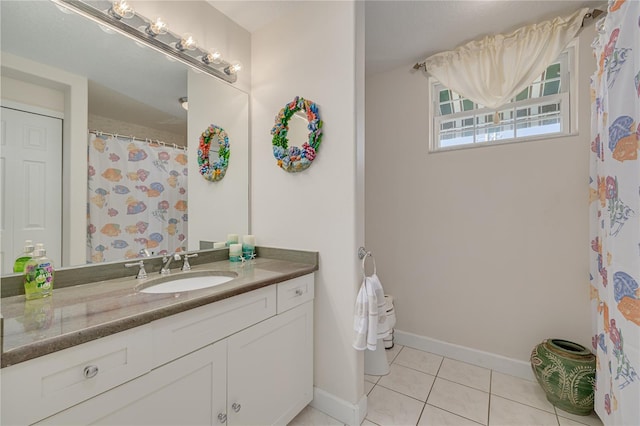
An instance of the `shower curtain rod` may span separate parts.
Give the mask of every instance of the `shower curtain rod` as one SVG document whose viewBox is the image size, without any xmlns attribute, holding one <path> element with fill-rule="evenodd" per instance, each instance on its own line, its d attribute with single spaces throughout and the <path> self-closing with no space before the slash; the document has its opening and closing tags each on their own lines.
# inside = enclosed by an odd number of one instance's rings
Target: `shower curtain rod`
<svg viewBox="0 0 640 426">
<path fill-rule="evenodd" d="M 134 141 L 138 141 L 147 143 L 151 144 L 155 143 L 164 146 L 173 147 L 177 149 L 181 149 L 187 152 L 187 146 L 181 146 L 174 143 L 169 144 L 163 141 L 158 140 L 154 140 L 146 138 L 138 138 L 133 136 L 127 135 L 117 134 L 95 130 L 89 130 L 89 133 L 95 134 L 96 136 L 100 136 L 104 135 L 113 137 L 117 138 L 120 137 L 124 137 L 129 138 Z"/>
<path fill-rule="evenodd" d="M 585 13 L 583 18 L 582 27 L 586 26 L 585 25 L 585 20 L 590 19 L 596 20 L 600 15 L 607 13 L 607 5 L 600 6 L 606 10 L 603 10 L 599 8 L 595 8 Z M 414 70 L 418 70 L 423 67 L 426 73 L 426 61 L 421 62 L 416 62 L 412 68 Z"/>
</svg>

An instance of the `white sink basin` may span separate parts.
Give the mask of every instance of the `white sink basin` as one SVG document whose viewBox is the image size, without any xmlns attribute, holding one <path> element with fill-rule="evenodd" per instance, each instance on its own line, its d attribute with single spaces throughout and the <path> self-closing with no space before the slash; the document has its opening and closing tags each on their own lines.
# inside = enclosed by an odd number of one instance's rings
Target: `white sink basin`
<svg viewBox="0 0 640 426">
<path fill-rule="evenodd" d="M 233 272 L 200 271 L 196 272 L 178 273 L 171 276 L 166 276 L 151 280 L 143 284 L 139 292 L 144 293 L 158 294 L 167 293 L 173 293 L 197 290 L 217 286 L 232 280 L 238 275 Z"/>
</svg>

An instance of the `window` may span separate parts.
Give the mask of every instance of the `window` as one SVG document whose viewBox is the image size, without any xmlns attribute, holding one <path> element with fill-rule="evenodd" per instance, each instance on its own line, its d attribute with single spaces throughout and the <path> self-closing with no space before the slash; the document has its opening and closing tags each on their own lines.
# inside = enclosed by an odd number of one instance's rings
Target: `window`
<svg viewBox="0 0 640 426">
<path fill-rule="evenodd" d="M 461 96 L 435 80 L 431 83 L 433 135 L 431 151 L 445 150 L 473 146 L 486 145 L 571 134 L 570 89 L 570 71 L 573 61 L 573 46 L 563 52 L 556 62 L 552 64 L 529 86 L 497 111 L 487 108 Z M 493 123 L 496 111 L 499 117 L 499 123 Z"/>
</svg>

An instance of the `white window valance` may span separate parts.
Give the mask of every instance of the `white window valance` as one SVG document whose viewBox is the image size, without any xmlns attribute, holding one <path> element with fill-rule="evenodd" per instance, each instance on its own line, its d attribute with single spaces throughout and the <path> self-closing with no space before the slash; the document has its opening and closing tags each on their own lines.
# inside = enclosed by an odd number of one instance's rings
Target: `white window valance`
<svg viewBox="0 0 640 426">
<path fill-rule="evenodd" d="M 489 108 L 496 109 L 507 103 L 536 79 L 559 55 L 577 34 L 581 27 L 583 19 L 588 9 L 584 8 L 566 17 L 561 17 L 524 27 L 506 35 L 501 34 L 488 36 L 480 40 L 473 41 L 458 47 L 452 51 L 442 52 L 431 56 L 425 60 L 425 69 L 446 87 L 475 102 Z"/>
</svg>

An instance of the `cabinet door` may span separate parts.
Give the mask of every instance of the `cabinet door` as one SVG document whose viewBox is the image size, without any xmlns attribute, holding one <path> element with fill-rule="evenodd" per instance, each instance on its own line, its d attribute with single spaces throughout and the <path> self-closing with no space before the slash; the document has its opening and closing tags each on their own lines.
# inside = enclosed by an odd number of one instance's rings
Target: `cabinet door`
<svg viewBox="0 0 640 426">
<path fill-rule="evenodd" d="M 227 409 L 229 426 L 286 424 L 312 400 L 313 382 L 313 302 L 308 302 L 277 316 L 271 318 L 228 338 L 228 405 Z"/>
<path fill-rule="evenodd" d="M 226 399 L 226 340 L 187 355 L 152 371 L 147 374 L 46 419 L 39 424 L 67 425 L 72 424 L 122 425 L 210 425 L 219 423 L 218 415 L 225 415 Z"/>
</svg>

